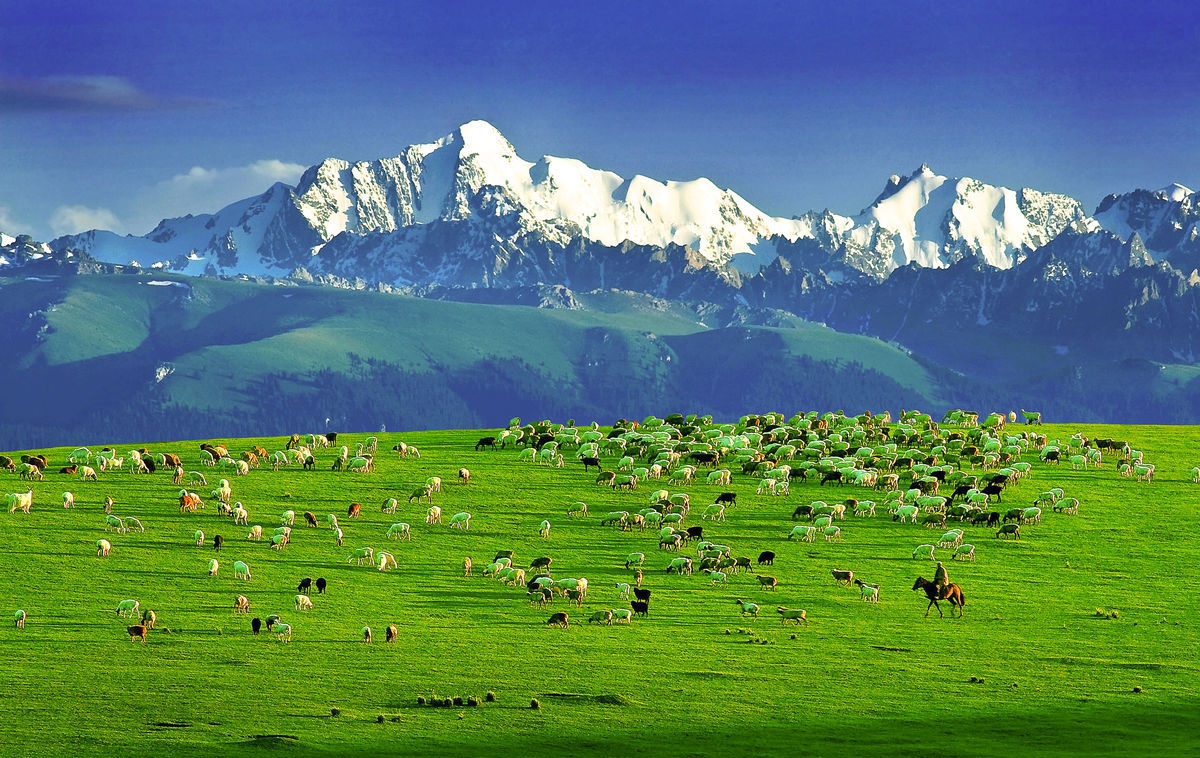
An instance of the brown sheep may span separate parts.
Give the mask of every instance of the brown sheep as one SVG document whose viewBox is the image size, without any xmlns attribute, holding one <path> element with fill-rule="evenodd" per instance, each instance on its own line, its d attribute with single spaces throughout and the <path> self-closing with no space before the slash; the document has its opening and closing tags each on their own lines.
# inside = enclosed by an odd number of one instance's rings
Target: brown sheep
<svg viewBox="0 0 1200 758">
<path fill-rule="evenodd" d="M 756 578 L 761 586 L 770 588 L 773 591 L 775 591 L 778 581 L 776 577 L 770 576 L 756 575 Z"/>
<path fill-rule="evenodd" d="M 565 612 L 557 612 L 552 614 L 547 623 L 548 626 L 560 626 L 564 628 L 569 628 L 569 615 Z"/>
<path fill-rule="evenodd" d="M 131 642 L 136 639 L 140 638 L 143 644 L 145 643 L 147 634 L 147 625 L 136 625 L 127 627 L 127 631 L 131 637 Z"/>
</svg>

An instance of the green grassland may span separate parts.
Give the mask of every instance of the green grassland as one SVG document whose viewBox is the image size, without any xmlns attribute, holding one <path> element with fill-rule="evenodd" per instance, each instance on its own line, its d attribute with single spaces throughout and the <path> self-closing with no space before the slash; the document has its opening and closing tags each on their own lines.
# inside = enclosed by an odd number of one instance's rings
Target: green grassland
<svg viewBox="0 0 1200 758">
<path fill-rule="evenodd" d="M 1086 471 L 1034 462 L 1033 476 L 1008 488 L 1003 506 L 1030 504 L 1040 491 L 1057 485 L 1083 503 L 1077 516 L 1048 512 L 1016 541 L 998 540 L 994 529 L 966 526 L 977 562 L 944 561 L 967 598 L 964 618 L 924 617 L 925 598 L 909 590 L 918 574 L 932 577 L 933 563 L 910 558 L 913 547 L 939 537 L 920 526 L 846 516 L 841 543 L 787 541 L 793 507 L 816 499 L 881 498 L 866 489 L 795 483 L 789 496 L 756 495 L 757 479 L 735 473 L 730 489 L 701 482 L 663 488 L 690 493 L 694 509 L 686 521 L 745 557 L 773 549 L 778 591 L 761 589 L 753 573 L 730 575 L 728 587 L 663 572 L 672 554 L 657 550 L 657 534 L 599 526 L 605 511 L 642 509 L 655 486 L 624 493 L 598 486 L 568 451 L 563 469 L 518 461 L 515 449 L 475 451 L 481 430 L 381 434 L 376 471 L 367 474 L 332 472 L 330 451 L 318 451 L 315 470 L 261 468 L 231 479 L 233 495 L 269 533 L 286 509 L 339 514 L 346 544 L 298 519 L 291 544 L 281 552 L 245 539 L 248 529 L 218 515 L 209 492 L 223 474 L 201 466 L 196 442 L 152 442 L 152 451 L 175 452 L 208 477 L 204 511 L 180 513 L 170 473 L 104 472 L 95 483 L 58 473 L 71 448 L 53 449 L 47 480 L 30 483 L 0 472 L 0 492 L 34 491 L 32 514 L 0 513 L 5 581 L 0 586 L 0 612 L 28 611 L 26 628 L 0 627 L 0 689 L 5 695 L 0 755 L 392 755 L 1062 755 L 1195 754 L 1200 748 L 1200 601 L 1192 575 L 1200 530 L 1200 490 L 1190 472 L 1200 461 L 1196 427 L 1046 426 L 1043 433 L 1064 439 L 1074 432 L 1125 439 L 1158 468 L 1152 484 L 1117 476 L 1112 461 Z M 478 575 L 499 549 L 513 549 L 521 567 L 537 556 L 552 556 L 555 577 L 587 576 L 591 589 L 581 608 L 529 606 L 524 591 Z M 644 586 L 653 591 L 649 617 L 613 627 L 585 623 L 595 610 L 628 607 L 613 586 L 632 577 L 622 562 L 630 551 L 646 552 Z M 445 513 L 472 512 L 469 532 L 424 524 L 425 505 L 404 501 L 430 475 L 446 482 L 434 501 Z M 158 625 L 144 645 L 131 642 L 114 607 L 126 597 L 158 612 Z M 251 634 L 249 619 L 231 609 L 238 593 L 249 596 L 252 617 L 278 613 L 293 626 L 292 642 Z M 346 561 L 353 548 L 369 546 L 395 553 L 400 569 L 385 572 Z M 834 567 L 882 585 L 880 604 L 863 603 L 856 588 L 834 585 Z M 311 612 L 294 611 L 296 584 L 306 575 L 330 582 Z M 699 510 L 725 488 L 739 495 L 724 524 L 699 521 Z M 146 532 L 105 533 L 101 502 L 109 494 L 115 514 L 140 518 Z M 482 697 L 490 690 L 497 702 L 450 708 L 417 706 L 417 697 Z M 776 605 L 807 609 L 810 626 L 781 626 Z M 232 451 L 283 447 L 279 437 L 227 441 Z M 384 532 L 398 520 L 412 523 L 412 542 L 390 542 Z M 389 449 L 400 440 L 420 448 L 421 458 L 400 459 Z M 761 604 L 759 618 L 740 617 L 735 597 Z M 545 626 L 554 610 L 569 610 L 570 629 Z M 233 561 L 249 563 L 253 580 L 234 580 Z M 395 516 L 380 512 L 380 503 L 393 495 L 401 500 Z M 103 536 L 114 544 L 110 557 L 97 557 L 95 542 Z M 583 500 L 591 516 L 568 518 L 568 505 Z M 361 519 L 344 518 L 350 502 L 364 505 Z M 400 629 L 396 644 L 382 641 L 391 622 Z M 461 575 L 465 555 L 475 560 L 475 576 Z M 65 490 L 76 493 L 76 508 L 60 507 Z M 208 543 L 219 532 L 227 541 L 218 555 Z M 543 518 L 553 524 L 548 540 L 536 534 Z M 362 625 L 374 628 L 374 644 L 361 642 Z M 467 486 L 456 479 L 462 465 L 473 473 Z M 216 578 L 206 573 L 213 556 L 222 564 Z M 204 548 L 193 542 L 198 527 L 208 534 Z M 340 437 L 353 448 L 366 434 Z"/>
</svg>

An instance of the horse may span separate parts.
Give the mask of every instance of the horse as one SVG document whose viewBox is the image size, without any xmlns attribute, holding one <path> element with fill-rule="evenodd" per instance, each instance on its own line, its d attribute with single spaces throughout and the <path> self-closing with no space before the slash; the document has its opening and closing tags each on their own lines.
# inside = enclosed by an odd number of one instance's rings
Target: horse
<svg viewBox="0 0 1200 758">
<path fill-rule="evenodd" d="M 934 584 L 923 577 L 919 576 L 914 583 L 912 590 L 923 589 L 929 601 L 925 616 L 928 616 L 930 608 L 937 607 L 940 617 L 945 617 L 938 602 L 940 600 L 947 600 L 951 603 L 952 618 L 954 615 L 954 607 L 958 607 L 960 619 L 962 616 L 965 600 L 962 590 L 957 584 L 951 583 L 942 587 L 940 591 Z"/>
</svg>

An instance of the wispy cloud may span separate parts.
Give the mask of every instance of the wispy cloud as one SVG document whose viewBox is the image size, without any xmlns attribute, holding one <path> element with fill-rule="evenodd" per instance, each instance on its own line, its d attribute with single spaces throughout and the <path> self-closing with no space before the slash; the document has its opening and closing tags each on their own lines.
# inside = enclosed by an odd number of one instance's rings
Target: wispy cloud
<svg viewBox="0 0 1200 758">
<path fill-rule="evenodd" d="M 60 76 L 29 79 L 0 76 L 0 112 L 28 112 L 74 110 L 102 110 L 135 111 L 181 109 L 215 106 L 216 102 L 194 98 L 157 96 L 143 91 L 123 77 L 97 75 L 93 76 Z"/>
<path fill-rule="evenodd" d="M 104 229 L 120 233 L 124 231 L 124 226 L 112 210 L 100 207 L 95 208 L 79 205 L 64 205 L 55 209 L 51 216 L 50 227 L 55 236 L 75 234 L 94 229 Z"/>
<path fill-rule="evenodd" d="M 0 231 L 11 236 L 32 232 L 32 227 L 20 222 L 17 218 L 13 216 L 11 209 L 5 206 L 0 206 Z"/>
</svg>

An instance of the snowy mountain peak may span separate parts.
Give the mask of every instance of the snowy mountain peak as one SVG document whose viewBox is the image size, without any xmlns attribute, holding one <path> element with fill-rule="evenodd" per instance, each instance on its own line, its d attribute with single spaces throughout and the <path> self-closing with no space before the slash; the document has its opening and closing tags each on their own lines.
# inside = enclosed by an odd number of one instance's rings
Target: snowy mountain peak
<svg viewBox="0 0 1200 758">
<path fill-rule="evenodd" d="M 1172 202 L 1180 202 L 1189 195 L 1193 194 L 1193 190 L 1179 183 L 1173 183 L 1157 191 Z"/>
</svg>

